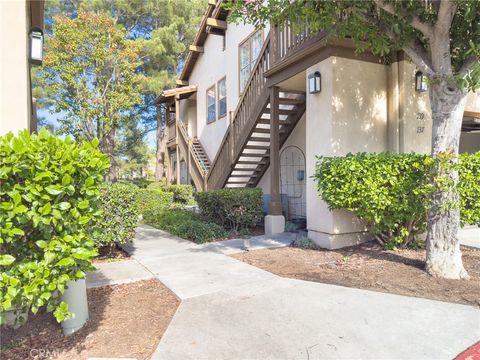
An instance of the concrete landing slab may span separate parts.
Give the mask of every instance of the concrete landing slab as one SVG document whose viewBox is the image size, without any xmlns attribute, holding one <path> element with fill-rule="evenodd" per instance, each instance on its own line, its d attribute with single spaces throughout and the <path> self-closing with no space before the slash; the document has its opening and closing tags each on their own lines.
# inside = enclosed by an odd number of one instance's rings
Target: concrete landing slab
<svg viewBox="0 0 480 360">
<path fill-rule="evenodd" d="M 247 243 L 248 250 L 256 250 L 270 248 L 275 248 L 289 246 L 296 238 L 297 234 L 285 232 L 280 234 L 254 236 L 247 238 L 232 239 L 209 243 L 200 247 L 206 251 L 227 254 L 233 254 L 241 252 L 245 250 L 245 246 Z"/>
<path fill-rule="evenodd" d="M 154 278 L 154 275 L 138 262 L 135 260 L 125 260 L 123 261 L 119 261 L 107 263 L 101 263 L 95 264 L 96 271 L 87 273 L 86 283 L 88 288 L 92 288 L 110 285 L 122 284 L 127 283 Z"/>
</svg>

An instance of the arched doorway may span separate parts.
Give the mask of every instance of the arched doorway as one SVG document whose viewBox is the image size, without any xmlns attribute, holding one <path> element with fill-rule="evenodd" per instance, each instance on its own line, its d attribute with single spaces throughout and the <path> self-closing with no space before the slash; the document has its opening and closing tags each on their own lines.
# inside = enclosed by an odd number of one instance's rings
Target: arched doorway
<svg viewBox="0 0 480 360">
<path fill-rule="evenodd" d="M 306 217 L 306 197 L 305 160 L 305 156 L 302 150 L 296 146 L 288 146 L 280 153 L 280 171 L 281 193 L 288 195 L 288 207 L 287 220 L 296 222 L 302 220 L 304 221 Z"/>
</svg>

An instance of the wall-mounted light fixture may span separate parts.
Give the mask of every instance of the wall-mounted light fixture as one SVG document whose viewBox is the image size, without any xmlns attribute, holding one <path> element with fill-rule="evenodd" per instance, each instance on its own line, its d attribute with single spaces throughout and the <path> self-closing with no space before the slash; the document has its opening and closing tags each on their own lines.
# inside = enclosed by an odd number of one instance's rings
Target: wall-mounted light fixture
<svg viewBox="0 0 480 360">
<path fill-rule="evenodd" d="M 415 90 L 418 92 L 426 92 L 428 89 L 426 81 L 426 78 L 421 71 L 417 71 L 415 75 Z"/>
<path fill-rule="evenodd" d="M 30 45 L 29 43 L 30 51 L 30 55 L 29 59 L 31 64 L 41 65 L 43 60 L 43 33 L 41 29 L 35 27 L 30 29 L 29 37 Z"/>
<path fill-rule="evenodd" d="M 309 93 L 312 94 L 321 92 L 321 76 L 320 72 L 317 71 L 308 75 L 308 81 Z"/>
</svg>

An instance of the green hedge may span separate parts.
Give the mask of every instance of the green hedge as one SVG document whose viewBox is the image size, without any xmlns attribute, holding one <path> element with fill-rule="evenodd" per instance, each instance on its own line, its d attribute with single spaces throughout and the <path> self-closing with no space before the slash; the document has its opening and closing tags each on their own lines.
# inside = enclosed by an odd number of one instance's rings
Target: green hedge
<svg viewBox="0 0 480 360">
<path fill-rule="evenodd" d="M 460 166 L 459 171 L 459 183 L 458 188 L 460 196 L 460 201 L 461 205 L 460 208 L 462 225 L 471 224 L 478 224 L 480 227 L 480 152 L 472 154 L 460 154 L 459 161 Z"/>
<path fill-rule="evenodd" d="M 434 172 L 434 161 L 429 155 L 411 154 L 394 154 L 390 153 L 370 154 L 361 153 L 338 157 L 318 157 L 315 176 L 319 193 L 330 209 L 346 209 L 351 211 L 367 223 L 370 231 L 378 241 L 388 248 L 415 246 L 418 235 L 426 231 L 426 215 L 430 200 L 430 195 L 434 188 L 431 182 Z M 478 181 L 478 173 L 479 153 L 472 155 L 462 155 L 458 166 L 460 177 L 459 191 L 461 198 L 460 210 L 463 223 L 478 222 L 479 215 L 480 189 Z"/>
<path fill-rule="evenodd" d="M 174 202 L 185 204 L 189 205 L 194 204 L 194 190 L 193 186 L 189 185 L 178 184 L 167 184 L 164 182 L 156 182 L 151 184 L 146 188 L 150 189 L 161 190 L 159 191 L 173 193 L 174 198 Z"/>
<path fill-rule="evenodd" d="M 182 238 L 191 240 L 197 243 L 203 243 L 224 238 L 229 234 L 220 226 L 214 223 L 205 222 L 200 219 L 198 215 L 188 210 L 162 207 L 153 208 L 147 209 L 144 214 L 144 222 L 149 225 L 168 232 Z"/>
<path fill-rule="evenodd" d="M 146 210 L 154 208 L 160 206 L 170 206 L 173 202 L 174 198 L 174 194 L 170 192 L 164 192 L 160 190 L 154 189 L 140 189 L 137 194 L 137 200 L 136 198 L 137 206 L 138 210 L 140 214 L 144 214 Z"/>
<path fill-rule="evenodd" d="M 202 217 L 211 222 L 215 222 L 220 224 L 230 231 L 238 232 L 242 230 L 250 228 L 256 225 L 262 219 L 262 190 L 258 188 L 232 188 L 228 189 L 213 190 L 205 192 L 200 192 L 195 195 Z"/>
<path fill-rule="evenodd" d="M 100 215 L 100 195 L 99 186 L 109 165 L 108 157 L 97 149 L 98 141 L 79 145 L 68 139 L 58 139 L 43 129 L 36 135 L 24 131 L 15 136 L 10 133 L 0 138 L 0 290 L 1 296 L 0 313 L 7 310 L 29 306 L 34 313 L 42 306 L 53 312 L 58 321 L 62 321 L 68 313 L 68 306 L 64 303 L 59 303 L 58 297 L 54 296 L 57 291 L 63 293 L 67 281 L 85 278 L 85 272 L 92 269 L 91 260 L 97 253 L 91 236 L 90 227 Z"/>
<path fill-rule="evenodd" d="M 94 240 L 97 248 L 105 247 L 109 247 L 111 252 L 116 244 L 122 244 L 133 240 L 138 222 L 137 195 L 139 191 L 138 187 L 132 184 L 122 183 L 106 183 L 101 188 L 101 207 L 103 211 L 102 215 L 96 225 L 97 229 L 93 234 Z"/>
</svg>

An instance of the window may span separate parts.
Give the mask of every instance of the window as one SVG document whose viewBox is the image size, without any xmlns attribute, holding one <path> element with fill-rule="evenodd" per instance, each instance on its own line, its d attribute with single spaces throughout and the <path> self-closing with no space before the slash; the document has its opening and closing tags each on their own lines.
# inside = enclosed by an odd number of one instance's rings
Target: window
<svg viewBox="0 0 480 360">
<path fill-rule="evenodd" d="M 219 119 L 227 115 L 227 110 L 226 83 L 226 79 L 225 77 L 220 80 L 219 80 L 217 84 L 218 102 L 218 117 Z"/>
<path fill-rule="evenodd" d="M 215 89 L 215 85 L 208 89 L 207 90 L 207 123 L 215 122 L 216 118 L 216 102 Z"/>
<path fill-rule="evenodd" d="M 243 91 L 246 85 L 248 79 L 258 57 L 263 44 L 263 34 L 262 30 L 258 30 L 248 37 L 244 42 L 239 45 L 239 80 L 240 92 L 244 92 Z"/>
</svg>

